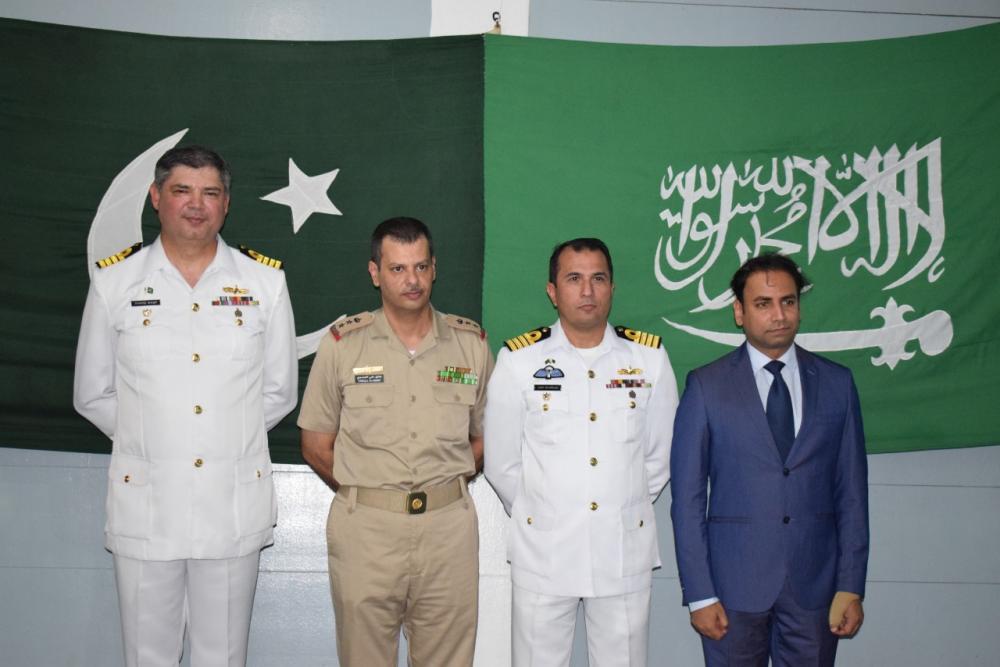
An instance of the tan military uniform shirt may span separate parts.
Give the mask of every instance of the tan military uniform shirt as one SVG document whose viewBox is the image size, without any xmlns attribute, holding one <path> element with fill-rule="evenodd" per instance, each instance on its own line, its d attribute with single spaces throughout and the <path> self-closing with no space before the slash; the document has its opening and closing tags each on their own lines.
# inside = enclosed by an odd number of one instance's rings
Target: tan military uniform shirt
<svg viewBox="0 0 1000 667">
<path fill-rule="evenodd" d="M 341 485 L 402 490 L 421 489 L 475 473 L 469 437 L 481 435 L 486 385 L 494 363 L 484 333 L 474 321 L 434 311 L 432 327 L 413 355 L 403 346 L 380 309 L 341 320 L 321 342 L 311 370 L 298 421 L 300 428 L 321 433 L 336 433 L 333 475 Z"/>
</svg>

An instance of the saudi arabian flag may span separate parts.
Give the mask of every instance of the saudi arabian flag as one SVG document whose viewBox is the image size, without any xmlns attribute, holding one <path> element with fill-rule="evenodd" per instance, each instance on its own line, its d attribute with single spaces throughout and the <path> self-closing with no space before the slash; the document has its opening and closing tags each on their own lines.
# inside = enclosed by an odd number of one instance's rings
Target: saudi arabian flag
<svg viewBox="0 0 1000 667">
<path fill-rule="evenodd" d="M 293 303 L 302 356 L 309 353 L 336 317 L 375 307 L 380 300 L 366 273 L 371 229 L 384 218 L 405 214 L 427 221 L 435 236 L 438 272 L 433 301 L 438 309 L 478 318 L 481 312 L 483 43 L 480 37 L 329 43 L 178 39 L 0 20 L 0 217 L 5 247 L 0 279 L 0 445 L 101 452 L 110 450 L 110 442 L 71 408 L 75 346 L 88 283 L 88 265 L 141 239 L 150 244 L 159 230 L 155 215 L 145 200 L 156 159 L 172 145 L 198 143 L 214 148 L 228 160 L 234 173 L 232 204 L 222 237 L 231 245 L 243 244 L 283 261 Z M 275 461 L 299 461 L 295 412 L 270 434 Z M 301 391 L 312 356 L 301 359 Z"/>
<path fill-rule="evenodd" d="M 630 46 L 497 37 L 486 38 L 485 174 L 486 226 L 484 317 L 495 342 L 556 318 L 544 295 L 548 254 L 556 242 L 578 236 L 599 236 L 609 243 L 615 262 L 616 293 L 612 321 L 662 335 L 681 386 L 688 371 L 724 354 L 744 339 L 733 321 L 728 280 L 746 257 L 770 251 L 784 252 L 800 263 L 815 286 L 804 296 L 800 344 L 853 368 L 862 399 L 869 453 L 1000 443 L 1000 313 L 994 284 L 1000 236 L 1000 24 L 949 33 L 861 43 L 728 48 Z"/>
</svg>

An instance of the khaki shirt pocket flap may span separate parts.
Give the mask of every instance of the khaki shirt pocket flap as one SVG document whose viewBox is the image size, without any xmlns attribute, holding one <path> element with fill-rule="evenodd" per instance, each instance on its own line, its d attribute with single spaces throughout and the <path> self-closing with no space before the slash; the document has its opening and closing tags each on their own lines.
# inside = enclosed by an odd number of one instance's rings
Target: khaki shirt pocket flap
<svg viewBox="0 0 1000 667">
<path fill-rule="evenodd" d="M 464 385 L 449 383 L 441 383 L 433 385 L 433 394 L 438 403 L 468 406 L 473 406 L 476 402 L 476 387 L 473 385 Z"/>
<path fill-rule="evenodd" d="M 360 385 L 349 385 L 344 387 L 344 405 L 349 408 L 356 409 L 371 407 L 385 407 L 391 404 L 393 400 L 393 386 L 384 384 L 364 384 Z"/>
</svg>

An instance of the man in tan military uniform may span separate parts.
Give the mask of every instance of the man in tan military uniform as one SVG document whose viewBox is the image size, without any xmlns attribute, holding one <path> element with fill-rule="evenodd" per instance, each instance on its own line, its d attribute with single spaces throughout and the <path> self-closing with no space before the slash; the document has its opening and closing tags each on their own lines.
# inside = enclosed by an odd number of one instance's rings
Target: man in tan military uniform
<svg viewBox="0 0 1000 667">
<path fill-rule="evenodd" d="M 484 333 L 474 321 L 434 311 L 429 301 L 436 268 L 430 232 L 422 222 L 411 218 L 394 218 L 381 223 L 373 233 L 369 272 L 382 297 L 382 309 L 339 320 L 320 344 L 309 377 L 299 418 L 304 459 L 336 492 L 327 523 L 329 566 L 340 664 L 349 667 L 396 666 L 400 625 L 406 634 L 413 667 L 471 665 L 474 653 L 478 596 L 478 530 L 475 510 L 465 483 L 481 466 L 483 451 L 482 426 L 486 384 L 494 363 Z"/>
</svg>

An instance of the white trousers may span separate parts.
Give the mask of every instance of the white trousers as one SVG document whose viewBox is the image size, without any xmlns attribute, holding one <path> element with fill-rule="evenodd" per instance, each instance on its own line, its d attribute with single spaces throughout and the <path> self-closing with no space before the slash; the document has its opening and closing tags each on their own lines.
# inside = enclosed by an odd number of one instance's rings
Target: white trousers
<svg viewBox="0 0 1000 667">
<path fill-rule="evenodd" d="M 582 600 L 584 606 L 590 667 L 646 667 L 651 589 L 617 596 L 590 598 L 551 596 L 533 592 L 514 586 L 512 598 L 512 650 L 514 667 L 569 667 L 578 607 Z"/>
<path fill-rule="evenodd" d="M 260 553 L 256 552 L 243 557 L 228 559 L 196 559 L 165 561 L 145 561 L 115 555 L 114 560 L 122 627 L 126 667 L 176 667 L 181 661 L 185 627 L 190 641 L 191 667 L 245 667 L 251 614 L 257 579 Z"/>
</svg>

